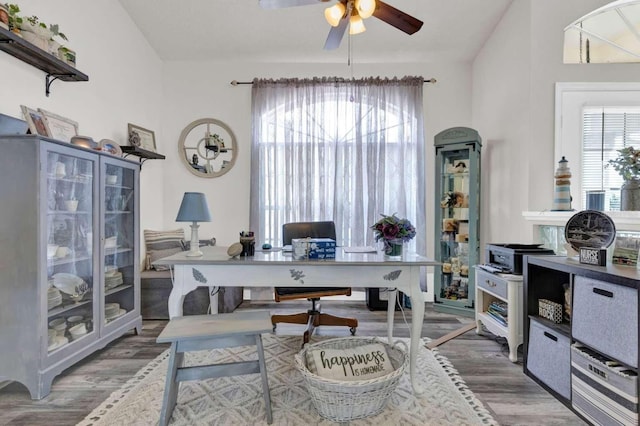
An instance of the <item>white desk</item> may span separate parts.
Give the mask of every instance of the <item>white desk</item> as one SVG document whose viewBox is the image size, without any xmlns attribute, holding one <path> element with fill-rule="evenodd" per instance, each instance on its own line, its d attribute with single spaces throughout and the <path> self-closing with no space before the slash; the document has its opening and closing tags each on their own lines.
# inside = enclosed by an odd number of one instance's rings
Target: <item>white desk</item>
<svg viewBox="0 0 640 426">
<path fill-rule="evenodd" d="M 268 251 L 256 251 L 255 256 L 247 257 L 229 258 L 226 247 L 202 247 L 203 257 L 186 257 L 186 251 L 159 260 L 153 263 L 159 265 L 170 265 L 174 267 L 173 286 L 168 303 L 169 314 L 171 318 L 182 315 L 182 308 L 185 295 L 200 286 L 299 287 L 355 287 L 394 288 L 389 293 L 389 302 L 396 299 L 396 289 L 401 290 L 411 298 L 412 314 L 410 353 L 410 375 L 414 392 L 420 392 L 414 379 L 416 371 L 416 357 L 419 349 L 424 315 L 424 299 L 420 285 L 420 267 L 438 265 L 436 261 L 417 255 L 405 253 L 401 261 L 386 261 L 381 253 L 345 253 L 338 247 L 335 260 L 294 260 L 289 253 L 284 253 L 280 250 Z M 394 303 L 388 303 L 387 320 L 389 343 L 393 342 Z"/>
</svg>

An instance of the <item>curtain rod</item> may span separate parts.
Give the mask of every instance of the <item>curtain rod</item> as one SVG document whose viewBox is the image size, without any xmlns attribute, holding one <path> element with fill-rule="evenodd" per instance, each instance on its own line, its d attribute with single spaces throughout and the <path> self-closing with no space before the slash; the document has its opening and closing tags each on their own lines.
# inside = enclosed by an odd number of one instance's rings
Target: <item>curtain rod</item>
<svg viewBox="0 0 640 426">
<path fill-rule="evenodd" d="M 245 82 L 241 82 L 236 80 L 233 80 L 229 83 L 234 86 L 241 85 L 250 85 L 254 83 L 250 81 Z M 426 79 L 422 81 L 425 83 L 432 83 L 434 84 L 438 81 L 434 78 L 429 78 L 431 79 Z"/>
</svg>

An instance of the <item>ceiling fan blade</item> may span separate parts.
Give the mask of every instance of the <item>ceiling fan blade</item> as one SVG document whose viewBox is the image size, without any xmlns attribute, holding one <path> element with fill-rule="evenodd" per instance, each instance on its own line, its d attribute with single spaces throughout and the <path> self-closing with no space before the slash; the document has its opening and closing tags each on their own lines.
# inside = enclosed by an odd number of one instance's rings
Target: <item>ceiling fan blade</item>
<svg viewBox="0 0 640 426">
<path fill-rule="evenodd" d="M 403 12 L 379 0 L 376 0 L 376 5 L 373 16 L 387 23 L 408 34 L 413 34 L 422 28 L 423 22 L 414 17 Z"/>
<path fill-rule="evenodd" d="M 349 19 L 346 15 L 343 19 L 341 19 L 337 27 L 331 27 L 330 31 L 326 40 L 324 47 L 325 50 L 333 50 L 339 47 L 342 39 L 345 33 L 349 23 Z"/>
<path fill-rule="evenodd" d="M 298 6 L 303 6 L 325 2 L 330 0 L 259 0 L 260 6 L 264 9 L 277 9 Z"/>
</svg>

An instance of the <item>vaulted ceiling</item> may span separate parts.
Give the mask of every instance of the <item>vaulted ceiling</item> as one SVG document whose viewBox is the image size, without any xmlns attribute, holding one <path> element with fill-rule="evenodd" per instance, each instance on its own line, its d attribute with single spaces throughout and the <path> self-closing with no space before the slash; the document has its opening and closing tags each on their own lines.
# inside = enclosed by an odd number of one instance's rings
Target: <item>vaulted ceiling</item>
<svg viewBox="0 0 640 426">
<path fill-rule="evenodd" d="M 151 45 L 163 60 L 217 60 L 221 61 L 334 63 L 346 61 L 349 50 L 349 38 L 347 34 L 340 47 L 333 51 L 322 50 L 330 27 L 324 19 L 324 9 L 336 2 L 332 1 L 305 6 L 271 10 L 262 9 L 257 0 L 119 0 Z M 410 36 L 373 17 L 365 20 L 366 33 L 350 36 L 353 60 L 360 62 L 447 62 L 472 61 L 513 0 L 386 0 L 387 3 L 423 21 L 423 29 Z"/>
</svg>

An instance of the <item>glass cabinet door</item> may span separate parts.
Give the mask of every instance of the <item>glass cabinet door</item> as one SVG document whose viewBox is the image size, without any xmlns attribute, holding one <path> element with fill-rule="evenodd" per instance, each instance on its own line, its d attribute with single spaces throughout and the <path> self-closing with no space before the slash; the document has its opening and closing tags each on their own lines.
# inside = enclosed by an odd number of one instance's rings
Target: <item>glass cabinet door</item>
<svg viewBox="0 0 640 426">
<path fill-rule="evenodd" d="M 480 139 L 474 130 L 466 128 L 454 128 L 436 135 L 436 227 L 435 259 L 442 264 L 435 268 L 435 308 L 442 311 L 472 316 L 474 312 L 475 287 L 473 266 L 478 263 L 479 253 Z"/>
<path fill-rule="evenodd" d="M 47 313 L 46 317 L 48 333 L 47 350 L 50 355 L 77 341 L 95 339 L 97 332 L 95 325 L 94 259 L 92 253 L 96 222 L 95 211 L 97 204 L 94 178 L 97 170 L 96 156 L 86 155 L 77 151 L 60 148 L 57 150 L 42 150 L 46 160 L 44 215 L 44 225 L 46 244 Z"/>
<path fill-rule="evenodd" d="M 102 273 L 104 290 L 104 323 L 108 326 L 125 317 L 127 313 L 133 311 L 137 298 L 134 282 L 138 267 L 135 263 L 135 243 L 137 236 L 135 186 L 137 182 L 137 167 L 103 158 L 101 182 L 103 199 L 104 225 L 102 232 L 102 248 L 104 269 Z"/>
<path fill-rule="evenodd" d="M 441 192 L 440 208 L 442 209 L 442 227 L 440 237 L 440 255 L 438 260 L 442 263 L 442 280 L 439 297 L 443 299 L 462 301 L 468 299 L 469 291 L 469 252 L 468 243 L 470 230 L 469 225 L 469 158 L 467 150 L 458 150 L 450 152 L 443 153 L 443 171 L 440 178 Z"/>
</svg>

